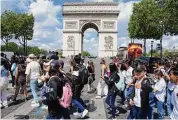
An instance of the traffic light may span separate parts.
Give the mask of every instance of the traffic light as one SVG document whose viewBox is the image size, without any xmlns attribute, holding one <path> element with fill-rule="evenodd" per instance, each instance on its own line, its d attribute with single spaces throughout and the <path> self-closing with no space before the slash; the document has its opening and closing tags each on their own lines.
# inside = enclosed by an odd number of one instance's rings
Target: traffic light
<svg viewBox="0 0 178 120">
<path fill-rule="evenodd" d="M 159 50 L 161 50 L 161 48 L 160 44 L 157 44 L 157 45 L 156 49 Z"/>
</svg>

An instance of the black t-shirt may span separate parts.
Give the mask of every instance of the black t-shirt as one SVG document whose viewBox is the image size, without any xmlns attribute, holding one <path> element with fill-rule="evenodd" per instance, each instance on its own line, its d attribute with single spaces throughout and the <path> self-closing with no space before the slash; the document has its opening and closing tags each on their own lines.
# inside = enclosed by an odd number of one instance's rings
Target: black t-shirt
<svg viewBox="0 0 178 120">
<path fill-rule="evenodd" d="M 61 78 L 59 78 L 55 76 L 55 77 L 50 78 L 50 79 L 47 85 L 48 87 L 53 89 L 53 92 L 51 97 L 49 97 L 48 104 L 48 112 L 53 115 L 60 114 L 61 109 L 62 111 L 62 105 L 61 107 L 58 100 L 58 96 L 60 98 L 62 97 L 63 89 L 63 82 L 59 79 Z"/>
</svg>

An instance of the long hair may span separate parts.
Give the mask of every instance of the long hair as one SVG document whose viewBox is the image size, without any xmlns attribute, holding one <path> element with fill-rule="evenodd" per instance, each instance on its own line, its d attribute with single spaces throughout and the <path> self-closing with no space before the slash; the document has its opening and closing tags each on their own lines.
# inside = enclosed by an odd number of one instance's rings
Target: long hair
<svg viewBox="0 0 178 120">
<path fill-rule="evenodd" d="M 117 66 L 116 67 L 115 63 L 111 62 L 109 65 L 110 72 L 112 73 L 118 71 Z"/>
<path fill-rule="evenodd" d="M 8 65 L 6 60 L 2 58 L 1 59 L 1 66 L 3 66 L 7 71 L 8 69 Z"/>
<path fill-rule="evenodd" d="M 93 61 L 91 59 L 89 62 L 89 66 L 91 67 L 93 72 L 95 71 L 95 67 Z"/>
</svg>

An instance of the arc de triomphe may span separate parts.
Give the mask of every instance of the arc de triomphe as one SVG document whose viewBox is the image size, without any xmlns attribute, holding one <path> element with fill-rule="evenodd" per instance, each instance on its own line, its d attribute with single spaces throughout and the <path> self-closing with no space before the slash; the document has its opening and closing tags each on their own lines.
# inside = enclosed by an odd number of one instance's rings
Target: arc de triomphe
<svg viewBox="0 0 178 120">
<path fill-rule="evenodd" d="M 82 52 L 83 48 L 83 38 L 85 30 L 89 28 L 93 28 L 98 32 L 99 44 L 98 53 L 98 57 L 104 57 L 113 56 L 117 54 L 117 34 L 118 32 L 117 21 L 119 13 L 118 4 L 114 3 L 64 3 L 63 8 L 63 56 L 66 56 L 75 55 Z M 88 47 L 90 46 L 89 44 Z"/>
</svg>

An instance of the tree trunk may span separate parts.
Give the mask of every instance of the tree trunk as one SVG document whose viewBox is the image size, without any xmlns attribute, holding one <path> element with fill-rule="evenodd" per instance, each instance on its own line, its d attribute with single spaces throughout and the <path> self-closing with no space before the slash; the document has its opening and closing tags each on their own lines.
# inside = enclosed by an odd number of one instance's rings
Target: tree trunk
<svg viewBox="0 0 178 120">
<path fill-rule="evenodd" d="M 144 56 L 146 56 L 146 39 L 144 39 Z"/>
<path fill-rule="evenodd" d="M 8 40 L 5 40 L 5 51 L 8 51 Z"/>
</svg>

